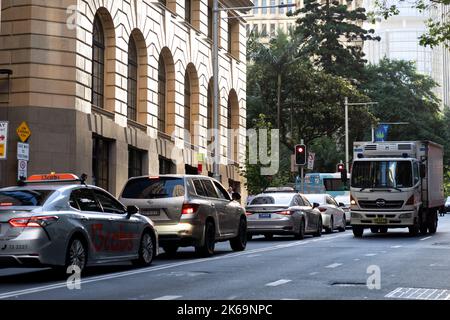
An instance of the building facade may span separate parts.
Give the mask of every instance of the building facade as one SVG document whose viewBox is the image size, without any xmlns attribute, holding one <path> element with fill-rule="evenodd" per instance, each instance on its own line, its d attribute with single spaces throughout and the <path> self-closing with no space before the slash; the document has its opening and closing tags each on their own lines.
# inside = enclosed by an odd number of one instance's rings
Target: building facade
<svg viewBox="0 0 450 320">
<path fill-rule="evenodd" d="M 237 11 L 227 10 L 220 11 L 219 34 L 219 129 L 213 132 L 212 51 L 212 0 L 161 0 L 157 2 L 142 0 L 2 0 L 1 7 L 0 68 L 13 71 L 9 78 L 0 74 L 0 118 L 9 121 L 9 141 L 6 161 L 0 161 L 0 185 L 14 184 L 17 179 L 17 136 L 14 131 L 25 120 L 31 129 L 28 174 L 58 172 L 87 173 L 89 182 L 105 188 L 117 196 L 130 176 L 170 173 L 197 173 L 198 168 L 206 175 L 212 172 L 213 139 L 220 139 L 220 176 L 225 186 L 231 185 L 245 194 L 238 168 L 245 154 L 246 134 L 246 47 L 245 22 Z M 223 8 L 251 6 L 252 2 L 245 0 L 221 1 Z"/>
</svg>

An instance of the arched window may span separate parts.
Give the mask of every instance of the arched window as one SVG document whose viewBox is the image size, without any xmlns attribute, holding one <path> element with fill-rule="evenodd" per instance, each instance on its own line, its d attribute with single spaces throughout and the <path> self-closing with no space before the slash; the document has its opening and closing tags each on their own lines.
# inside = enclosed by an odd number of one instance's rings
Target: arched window
<svg viewBox="0 0 450 320">
<path fill-rule="evenodd" d="M 191 130 L 191 84 L 190 80 L 189 73 L 187 70 L 185 74 L 184 89 L 184 129 L 190 132 Z"/>
<path fill-rule="evenodd" d="M 137 90 L 138 68 L 138 59 L 136 45 L 134 40 L 131 35 L 129 42 L 128 49 L 128 79 L 127 83 L 128 87 L 127 106 L 127 117 L 135 122 L 137 119 Z"/>
<path fill-rule="evenodd" d="M 100 108 L 104 108 L 104 82 L 105 74 L 104 76 L 105 62 L 105 41 L 104 32 L 102 24 L 98 15 L 96 15 L 94 20 L 92 54 L 92 94 L 91 101 L 92 105 Z"/>
<path fill-rule="evenodd" d="M 158 130 L 165 133 L 166 125 L 166 72 L 166 68 L 163 56 L 160 55 L 158 66 Z"/>
</svg>

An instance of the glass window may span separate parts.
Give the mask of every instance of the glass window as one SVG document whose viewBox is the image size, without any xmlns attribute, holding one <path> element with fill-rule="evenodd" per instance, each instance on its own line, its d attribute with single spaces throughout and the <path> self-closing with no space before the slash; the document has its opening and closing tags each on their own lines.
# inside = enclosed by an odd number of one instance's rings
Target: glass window
<svg viewBox="0 0 450 320">
<path fill-rule="evenodd" d="M 191 0 L 185 0 L 185 20 L 189 23 L 191 23 Z"/>
<path fill-rule="evenodd" d="M 262 14 L 267 14 L 267 7 L 266 9 L 267 5 L 267 0 L 261 0 Z"/>
<path fill-rule="evenodd" d="M 287 206 L 291 205 L 292 199 L 293 199 L 293 195 L 287 195 L 277 194 L 279 195 L 271 196 L 260 196 L 256 197 L 251 201 L 251 205 L 270 204 L 283 205 Z"/>
<path fill-rule="evenodd" d="M 270 9 L 270 13 L 272 14 L 276 14 L 276 9 L 275 4 L 276 6 L 276 0 L 270 0 L 270 6 L 273 6 Z"/>
<path fill-rule="evenodd" d="M 100 108 L 104 108 L 104 79 L 105 57 L 105 41 L 103 28 L 99 17 L 96 14 L 94 21 L 93 35 L 92 56 L 92 90 L 91 101 L 92 105 Z"/>
<path fill-rule="evenodd" d="M 203 178 L 202 183 L 203 185 L 207 195 L 207 197 L 213 198 L 217 198 L 219 197 L 213 184 L 211 180 L 204 180 Z"/>
<path fill-rule="evenodd" d="M 325 204 L 325 197 L 323 195 L 315 194 L 306 194 L 305 197 L 310 203 L 314 203 Z"/>
<path fill-rule="evenodd" d="M 266 24 L 262 24 L 261 27 L 261 36 L 266 37 L 268 35 L 267 32 L 267 26 Z"/>
<path fill-rule="evenodd" d="M 279 13 L 282 14 L 284 14 L 284 8 L 282 7 L 279 8 Z M 279 5 L 280 5 L 284 4 L 284 0 L 279 0 Z"/>
<path fill-rule="evenodd" d="M 414 185 L 418 183 L 420 180 L 420 170 L 418 162 L 414 162 L 413 167 L 414 165 Z"/>
<path fill-rule="evenodd" d="M 219 198 L 226 200 L 231 200 L 229 193 L 221 186 L 218 182 L 214 181 L 214 184 L 218 192 Z"/>
<path fill-rule="evenodd" d="M 128 92 L 127 97 L 127 117 L 135 122 L 137 119 L 137 91 L 138 69 L 138 62 L 137 51 L 136 47 L 135 42 L 131 35 L 129 42 L 128 51 L 128 77 L 127 81 L 128 89 L 127 87 Z"/>
<path fill-rule="evenodd" d="M 185 73 L 184 86 L 184 129 L 190 132 L 191 130 L 191 87 L 189 73 L 187 72 Z"/>
<path fill-rule="evenodd" d="M 411 161 L 356 161 L 353 165 L 351 180 L 351 186 L 358 188 L 405 188 L 413 186 L 412 171 L 412 166 Z"/>
<path fill-rule="evenodd" d="M 139 178 L 130 180 L 126 185 L 122 194 L 122 198 L 137 199 L 155 199 L 164 198 L 181 197 L 185 195 L 184 179 L 180 178 L 170 177 L 147 177 L 143 178 Z"/>
<path fill-rule="evenodd" d="M 254 15 L 258 14 L 259 9 L 258 8 L 258 2 L 260 1 L 256 0 L 255 0 L 253 1 L 254 5 L 253 14 L 256 14 Z"/>
<path fill-rule="evenodd" d="M 169 174 L 176 173 L 176 168 L 172 160 L 161 156 L 159 156 L 159 174 Z"/>
<path fill-rule="evenodd" d="M 93 191 L 97 199 L 100 203 L 102 207 L 104 212 L 108 213 L 112 213 L 123 214 L 126 212 L 124 206 L 115 199 L 106 193 L 100 190 L 96 190 L 94 189 Z"/>
<path fill-rule="evenodd" d="M 93 136 L 93 156 L 92 161 L 93 175 L 92 173 L 93 180 L 93 184 L 107 190 L 109 189 L 109 157 L 110 143 L 109 141 L 98 136 Z"/>
<path fill-rule="evenodd" d="M 207 95 L 207 121 L 208 137 L 208 141 L 212 141 L 212 134 L 211 129 L 213 129 L 213 124 L 214 126 L 213 119 L 213 83 L 212 79 L 209 83 Z"/>
<path fill-rule="evenodd" d="M 212 4 L 213 3 L 209 2 L 208 7 L 208 38 L 212 39 L 213 35 L 213 11 Z"/>
<path fill-rule="evenodd" d="M 274 24 L 270 24 L 270 36 L 275 36 L 276 32 L 276 25 Z"/>
<path fill-rule="evenodd" d="M 71 198 L 76 202 L 79 209 L 79 210 L 83 211 L 96 212 L 102 212 L 102 210 L 93 193 L 90 189 L 85 188 L 83 189 L 78 189 L 73 191 L 71 195 Z"/>
<path fill-rule="evenodd" d="M 0 207 L 17 206 L 43 206 L 46 200 L 54 191 L 50 190 L 23 190 L 18 189 L 20 190 L 0 191 Z"/>
<path fill-rule="evenodd" d="M 326 191 L 341 191 L 345 190 L 345 185 L 340 178 L 324 178 L 323 181 L 325 188 Z"/>
<path fill-rule="evenodd" d="M 133 177 L 142 176 L 143 174 L 143 160 L 145 152 L 135 148 L 129 146 L 128 151 L 128 176 L 129 178 Z"/>
<path fill-rule="evenodd" d="M 166 71 L 164 59 L 162 55 L 160 55 L 158 67 L 158 130 L 165 133 L 166 125 Z"/>
<path fill-rule="evenodd" d="M 207 194 L 203 186 L 203 185 L 199 179 L 194 179 L 193 182 L 195 190 L 197 195 L 206 197 L 207 195 Z"/>
<path fill-rule="evenodd" d="M 313 207 L 312 206 L 312 205 L 309 200 L 305 197 L 301 196 L 302 199 L 305 206 Z"/>
</svg>

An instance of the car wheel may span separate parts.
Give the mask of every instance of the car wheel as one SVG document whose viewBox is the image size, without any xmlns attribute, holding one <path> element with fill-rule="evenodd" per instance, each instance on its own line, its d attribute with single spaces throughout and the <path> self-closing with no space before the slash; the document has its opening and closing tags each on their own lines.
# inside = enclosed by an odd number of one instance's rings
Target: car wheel
<svg viewBox="0 0 450 320">
<path fill-rule="evenodd" d="M 151 265 L 152 262 L 154 257 L 154 250 L 155 244 L 153 239 L 150 233 L 146 232 L 142 235 L 141 239 L 138 253 L 139 255 L 138 259 L 134 261 L 133 262 L 134 265 L 141 266 L 147 266 Z"/>
<path fill-rule="evenodd" d="M 230 245 L 233 251 L 241 251 L 245 250 L 247 242 L 247 224 L 245 220 L 246 219 L 241 219 L 240 222 L 239 226 L 238 235 L 234 238 L 230 240 Z"/>
<path fill-rule="evenodd" d="M 354 237 L 359 238 L 361 238 L 362 237 L 364 232 L 364 228 L 363 227 L 353 226 L 352 225 L 352 229 L 354 236 Z"/>
<path fill-rule="evenodd" d="M 264 236 L 266 240 L 272 240 L 273 238 L 273 234 L 265 234 Z"/>
<path fill-rule="evenodd" d="M 305 221 L 302 219 L 299 226 L 299 231 L 295 236 L 294 235 L 295 239 L 300 240 L 304 239 L 305 231 Z"/>
<path fill-rule="evenodd" d="M 204 241 L 203 245 L 195 247 L 195 253 L 201 257 L 209 257 L 213 255 L 214 254 L 215 246 L 215 226 L 213 222 L 211 221 L 207 221 L 205 227 L 205 232 Z"/>
<path fill-rule="evenodd" d="M 79 268 L 81 273 L 83 271 L 86 265 L 87 261 L 87 249 L 84 243 L 78 238 L 73 238 L 70 242 L 67 251 L 65 268 L 64 272 L 67 272 L 68 268 L 72 266 L 75 266 Z"/>
<path fill-rule="evenodd" d="M 334 223 L 333 221 L 333 217 L 331 217 L 330 220 L 330 226 L 325 228 L 325 232 L 329 234 L 329 233 L 333 233 L 333 227 Z"/>
<path fill-rule="evenodd" d="M 179 247 L 177 244 L 165 244 L 167 245 L 163 245 L 162 247 L 166 254 L 171 256 L 175 255 Z"/>
<path fill-rule="evenodd" d="M 318 224 L 318 228 L 316 232 L 316 233 L 313 234 L 313 236 L 317 237 L 321 237 L 322 233 L 323 225 L 322 226 L 322 221 L 323 220 L 319 219 Z"/>
<path fill-rule="evenodd" d="M 339 228 L 339 230 L 338 228 L 339 232 L 345 232 L 346 230 L 346 223 L 345 216 L 343 216 L 342 219 L 342 224 Z"/>
</svg>

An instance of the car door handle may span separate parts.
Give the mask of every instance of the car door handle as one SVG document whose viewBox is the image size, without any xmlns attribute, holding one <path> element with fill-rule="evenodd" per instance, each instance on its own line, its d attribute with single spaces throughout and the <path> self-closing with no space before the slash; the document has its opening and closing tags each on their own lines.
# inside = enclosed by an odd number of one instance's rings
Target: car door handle
<svg viewBox="0 0 450 320">
<path fill-rule="evenodd" d="M 215 205 L 214 203 L 213 203 L 211 203 L 211 207 L 213 207 L 214 209 Z"/>
</svg>

